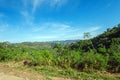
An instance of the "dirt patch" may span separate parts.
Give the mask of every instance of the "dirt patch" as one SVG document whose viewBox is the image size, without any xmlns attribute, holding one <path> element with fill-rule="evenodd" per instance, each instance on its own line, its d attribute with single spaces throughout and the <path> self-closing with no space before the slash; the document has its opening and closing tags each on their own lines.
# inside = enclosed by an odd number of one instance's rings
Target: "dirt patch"
<svg viewBox="0 0 120 80">
<path fill-rule="evenodd" d="M 46 77 L 34 72 L 30 71 L 26 69 L 27 70 L 22 70 L 14 69 L 12 65 L 12 67 L 6 66 L 1 63 L 0 64 L 0 80 L 41 80 L 45 80 Z M 5 78 L 6 79 L 4 79 L 4 78 Z"/>
<path fill-rule="evenodd" d="M 6 74 L 2 72 L 1 74 L 0 72 L 0 80 L 26 80 L 26 79 L 15 76 Z"/>
<path fill-rule="evenodd" d="M 43 76 L 43 75 L 33 71 L 31 71 L 28 69 L 27 68 L 22 70 L 18 69 L 15 69 L 15 67 L 22 65 L 20 66 L 24 66 L 20 63 L 18 64 L 19 63 L 10 62 L 6 64 L 6 65 L 2 63 L 0 63 L 0 80 L 71 80 L 71 79 L 59 77 L 57 77 Z"/>
<path fill-rule="evenodd" d="M 107 76 L 111 78 L 120 78 L 120 73 L 116 73 L 112 74 L 114 73 L 104 72 L 98 72 L 99 75 L 103 76 Z"/>
</svg>

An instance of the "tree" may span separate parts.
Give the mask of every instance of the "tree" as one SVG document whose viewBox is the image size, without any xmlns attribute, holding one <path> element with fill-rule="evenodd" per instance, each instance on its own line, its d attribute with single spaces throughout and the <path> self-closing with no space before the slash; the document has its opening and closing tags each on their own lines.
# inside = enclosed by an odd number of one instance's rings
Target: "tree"
<svg viewBox="0 0 120 80">
<path fill-rule="evenodd" d="M 96 52 L 97 52 L 90 38 L 91 36 L 90 32 L 85 32 L 83 37 L 85 38 L 83 39 L 89 39 L 92 46 L 96 54 Z"/>
<path fill-rule="evenodd" d="M 88 32 L 85 32 L 84 35 L 84 39 L 89 39 L 91 36 L 92 35 Z"/>
<path fill-rule="evenodd" d="M 58 43 L 56 43 L 53 47 L 53 48 L 58 50 L 57 51 L 60 55 L 63 49 L 63 45 Z"/>
</svg>

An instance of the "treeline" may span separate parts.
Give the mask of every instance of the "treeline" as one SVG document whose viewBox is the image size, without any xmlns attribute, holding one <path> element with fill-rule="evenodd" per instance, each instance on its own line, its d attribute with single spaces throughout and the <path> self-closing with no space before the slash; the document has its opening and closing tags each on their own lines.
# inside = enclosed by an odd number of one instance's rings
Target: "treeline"
<svg viewBox="0 0 120 80">
<path fill-rule="evenodd" d="M 29 66 L 42 66 L 40 65 L 49 66 L 56 66 L 61 67 L 66 69 L 70 68 L 75 69 L 79 71 L 91 72 L 98 71 L 103 71 L 116 72 L 120 72 L 120 25 L 118 25 L 118 26 L 111 29 L 107 29 L 104 33 L 97 36 L 91 39 L 87 38 L 91 35 L 88 32 L 84 34 L 85 40 L 81 40 L 70 44 L 50 43 L 51 42 L 43 43 L 36 42 L 34 43 L 27 42 L 21 43 L 17 43 L 1 42 L 0 45 L 0 61 L 14 61 L 18 62 L 19 61 L 23 61 L 23 64 Z"/>
</svg>

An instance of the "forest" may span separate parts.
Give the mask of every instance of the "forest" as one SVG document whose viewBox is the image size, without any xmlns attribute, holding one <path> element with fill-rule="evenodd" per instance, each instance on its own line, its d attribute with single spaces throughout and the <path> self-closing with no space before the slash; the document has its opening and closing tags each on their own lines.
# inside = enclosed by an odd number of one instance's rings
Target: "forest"
<svg viewBox="0 0 120 80">
<path fill-rule="evenodd" d="M 8 61 L 22 62 L 23 66 L 31 67 L 37 70 L 39 70 L 40 69 L 36 67 L 42 66 L 46 66 L 57 67 L 67 70 L 69 70 L 67 69 L 78 71 L 76 72 L 94 73 L 98 71 L 104 71 L 112 73 L 120 73 L 120 24 L 119 24 L 111 29 L 109 27 L 106 31 L 101 34 L 100 34 L 95 37 L 91 38 L 91 34 L 88 32 L 86 32 L 83 34 L 84 40 L 76 40 L 63 42 L 59 41 L 47 42 L 28 42 L 16 43 L 4 42 L 0 42 L 0 62 L 10 62 Z M 71 71 L 67 72 L 71 75 L 73 75 Z M 80 74 L 76 75 L 77 76 Z M 64 74 L 63 72 L 62 74 Z"/>
</svg>

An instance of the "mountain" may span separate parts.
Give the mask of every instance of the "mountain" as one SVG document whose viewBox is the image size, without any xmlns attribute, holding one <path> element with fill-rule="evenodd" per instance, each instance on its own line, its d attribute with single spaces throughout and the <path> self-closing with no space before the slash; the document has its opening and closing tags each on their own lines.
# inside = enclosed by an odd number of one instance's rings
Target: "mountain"
<svg viewBox="0 0 120 80">
<path fill-rule="evenodd" d="M 52 41 L 52 43 L 65 44 L 69 44 L 74 43 L 80 41 L 78 40 L 63 40 L 59 41 Z"/>
</svg>

